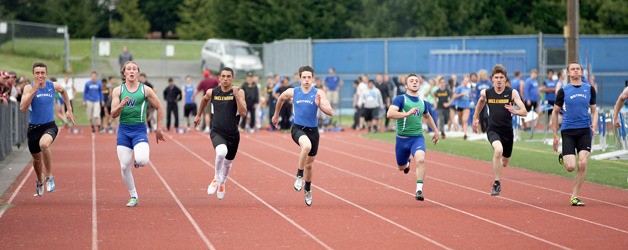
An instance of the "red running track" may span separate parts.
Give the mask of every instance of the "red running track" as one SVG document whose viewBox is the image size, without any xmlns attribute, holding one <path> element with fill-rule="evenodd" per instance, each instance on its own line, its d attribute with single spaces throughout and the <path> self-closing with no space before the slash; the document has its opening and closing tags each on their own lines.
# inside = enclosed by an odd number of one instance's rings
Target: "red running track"
<svg viewBox="0 0 628 250">
<path fill-rule="evenodd" d="M 67 134 L 64 130 L 53 145 L 53 169 L 58 189 L 41 197 L 33 197 L 34 173 L 28 165 L 1 199 L 11 203 L 11 207 L 0 213 L 0 247 L 5 248 L 104 249 L 137 248 L 215 249 L 248 248 L 270 249 L 285 248 L 330 249 L 362 248 L 367 249 L 500 248 L 628 249 L 628 193 L 624 190 L 588 183 L 583 186 L 582 195 L 587 207 L 571 207 L 568 203 L 573 180 L 514 168 L 504 168 L 501 197 L 489 196 L 492 177 L 489 163 L 430 151 L 427 154 L 426 201 L 421 202 L 414 200 L 415 177 L 398 172 L 394 163 L 394 144 L 366 139 L 353 132 L 321 134 L 321 145 L 314 167 L 313 191 L 314 201 L 311 207 L 305 206 L 302 192 L 295 192 L 292 186 L 296 169 L 298 148 L 287 133 L 260 132 L 255 134 L 242 134 L 240 148 L 228 181 L 225 199 L 219 200 L 206 194 L 206 188 L 213 176 L 214 153 L 209 137 L 203 133 L 167 134 L 165 143 L 156 144 L 151 136 L 151 165 L 133 171 L 141 203 L 135 208 L 124 207 L 129 196 L 121 177 L 115 146 L 115 135 L 97 134 L 93 136 L 85 128 L 82 134 Z"/>
</svg>

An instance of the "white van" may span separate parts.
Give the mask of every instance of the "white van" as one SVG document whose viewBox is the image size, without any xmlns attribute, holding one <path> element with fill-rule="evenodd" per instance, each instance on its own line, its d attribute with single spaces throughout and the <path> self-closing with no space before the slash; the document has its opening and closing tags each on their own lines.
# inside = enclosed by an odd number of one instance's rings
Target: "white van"
<svg viewBox="0 0 628 250">
<path fill-rule="evenodd" d="M 207 69 L 213 72 L 217 72 L 224 67 L 229 67 L 237 71 L 243 72 L 254 71 L 261 71 L 263 68 L 259 53 L 252 48 L 249 43 L 240 40 L 220 39 L 208 39 L 204 44 L 201 53 L 201 70 Z"/>
</svg>

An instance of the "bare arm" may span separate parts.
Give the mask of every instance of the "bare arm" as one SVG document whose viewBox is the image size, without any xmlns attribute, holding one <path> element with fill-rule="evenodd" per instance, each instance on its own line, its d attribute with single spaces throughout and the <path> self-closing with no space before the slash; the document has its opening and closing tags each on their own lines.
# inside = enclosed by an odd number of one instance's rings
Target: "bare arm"
<svg viewBox="0 0 628 250">
<path fill-rule="evenodd" d="M 54 83 L 54 85 L 55 91 L 61 94 L 63 99 L 65 103 L 66 109 L 66 116 L 71 120 L 73 124 L 76 124 L 76 122 L 73 115 L 73 111 L 71 105 L 69 97 L 66 91 L 65 90 L 64 86 L 58 83 Z"/>
<path fill-rule="evenodd" d="M 399 111 L 399 107 L 394 105 L 391 105 L 387 112 L 387 117 L 390 118 L 395 119 L 399 119 L 407 117 L 417 112 L 417 108 L 413 108 L 407 112 L 401 112 Z"/>
<path fill-rule="evenodd" d="M 157 144 L 161 139 L 161 141 L 165 141 L 163 137 L 162 131 L 161 129 L 163 122 L 164 113 L 163 108 L 160 101 L 154 91 L 150 88 L 146 86 L 144 86 L 144 90 L 146 94 L 146 98 L 149 102 L 156 110 L 157 114 L 156 134 Z"/>
<path fill-rule="evenodd" d="M 34 97 L 39 88 L 36 83 L 33 86 L 29 85 L 24 86 L 22 98 L 20 104 L 20 111 L 24 112 L 29 108 Z"/>
<path fill-rule="evenodd" d="M 523 117 L 527 116 L 527 111 L 523 102 L 520 97 L 518 93 L 518 91 L 513 89 L 512 96 L 512 100 L 514 100 L 515 104 L 518 108 L 518 110 L 514 109 L 514 107 L 513 106 L 509 104 L 505 106 L 507 110 L 511 112 L 513 114 Z"/>
<path fill-rule="evenodd" d="M 197 127 L 200 124 L 201 118 L 204 112 L 204 110 L 210 100 L 211 100 L 212 96 L 212 89 L 209 89 L 201 99 L 201 101 L 199 107 L 199 111 L 201 112 L 198 112 L 194 119 L 194 123 Z M 211 125 L 211 121 L 210 120 L 210 123 Z M 209 124 L 206 125 L 209 126 Z M 210 118 L 211 119 L 211 115 Z"/>
<path fill-rule="evenodd" d="M 427 122 L 428 127 L 432 129 L 433 132 L 434 130 L 434 134 L 431 140 L 434 144 L 436 144 L 439 138 L 440 134 L 436 125 L 433 118 L 429 112 L 428 112 L 424 114 L 423 115 L 423 120 Z"/>
<path fill-rule="evenodd" d="M 126 104 L 130 99 L 130 97 L 126 97 L 121 102 L 120 100 L 120 96 L 121 86 L 114 88 L 111 94 L 112 95 L 111 104 L 112 109 L 110 111 L 112 118 L 116 118 L 120 116 L 122 110 Z"/>
<path fill-rule="evenodd" d="M 277 103 L 275 108 L 275 112 L 271 120 L 272 123 L 277 127 L 279 116 L 280 111 L 285 102 L 289 101 L 293 97 L 294 93 L 294 90 L 295 89 L 291 88 L 286 90 L 277 98 Z"/>
<path fill-rule="evenodd" d="M 593 135 L 593 137 L 595 137 L 597 133 L 598 121 L 598 114 L 597 109 L 595 103 L 594 105 L 590 105 L 591 115 L 591 121 L 592 123 L 591 128 Z"/>
<path fill-rule="evenodd" d="M 234 97 L 236 100 L 238 114 L 242 117 L 246 116 L 247 112 L 247 110 L 245 98 L 245 94 L 244 90 L 234 86 L 233 88 L 232 86 L 234 93 Z"/>
<path fill-rule="evenodd" d="M 481 90 L 480 94 L 480 98 L 478 100 L 476 104 L 475 110 L 482 110 L 486 102 L 486 90 Z M 472 129 L 475 133 L 479 133 L 480 132 L 479 125 L 479 116 L 481 112 L 474 112 L 473 118 Z"/>
<path fill-rule="evenodd" d="M 622 107 L 625 103 L 628 98 L 628 87 L 626 87 L 619 96 L 614 107 L 613 118 L 613 122 L 615 127 L 620 127 L 619 117 L 619 113 Z"/>
<path fill-rule="evenodd" d="M 332 116 L 333 116 L 333 110 L 329 101 L 326 96 L 326 93 L 323 91 L 317 91 L 316 99 L 316 103 L 320 110 L 327 115 Z"/>
</svg>

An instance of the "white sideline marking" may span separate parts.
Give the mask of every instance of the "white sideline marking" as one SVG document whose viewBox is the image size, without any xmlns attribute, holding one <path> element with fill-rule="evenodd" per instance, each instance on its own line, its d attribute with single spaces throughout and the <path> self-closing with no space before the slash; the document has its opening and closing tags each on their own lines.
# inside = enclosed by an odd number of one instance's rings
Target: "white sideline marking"
<svg viewBox="0 0 628 250">
<path fill-rule="evenodd" d="M 98 250 L 98 240 L 97 209 L 96 174 L 96 165 L 95 142 L 95 134 L 91 134 L 92 158 L 92 243 L 92 250 Z"/>
<path fill-rule="evenodd" d="M 251 191 L 230 177 L 227 178 L 241 188 L 256 199 L 269 208 L 274 212 L 283 218 L 303 232 L 326 249 L 333 249 L 325 243 L 303 227 L 290 218 L 256 195 Z M 206 164 L 214 168 L 213 164 L 210 163 L 202 157 L 197 154 L 182 144 L 171 136 L 168 135 L 169 139 L 173 141 L 180 146 L 199 159 Z M 202 135 L 206 137 L 208 136 Z"/>
<path fill-rule="evenodd" d="M 472 217 L 489 223 L 512 231 L 523 235 L 540 241 L 554 246 L 560 248 L 565 249 L 569 249 L 569 248 L 537 236 L 532 235 L 514 228 L 508 226 L 491 220 L 456 208 L 431 200 L 425 200 L 452 210 Z M 378 181 L 338 168 L 334 166 L 321 161 L 318 161 L 319 164 L 324 165 L 337 170 L 369 181 L 395 190 L 409 195 L 414 196 L 414 194 L 408 192 Z M 251 139 L 278 149 L 295 155 L 299 155 L 292 152 L 276 146 L 256 139 L 250 138 Z"/>
<path fill-rule="evenodd" d="M 510 179 L 502 177 L 502 180 L 507 180 L 516 183 L 549 191 L 566 195 L 571 195 L 571 193 L 564 192 L 557 190 L 528 183 L 520 181 Z M 488 176 L 492 177 L 492 175 L 463 168 L 459 168 L 452 165 L 442 164 L 442 163 L 430 160 L 425 162 L 436 164 L 450 168 L 467 172 L 477 174 L 484 176 Z M 341 143 L 348 144 L 359 147 L 374 150 L 380 152 L 386 153 L 390 153 L 390 151 L 383 150 L 378 148 L 367 147 L 360 144 L 353 144 L 340 140 L 333 138 L 327 138 Z M 601 200 L 589 197 L 583 196 L 579 196 L 588 200 L 592 200 L 598 202 L 623 208 L 628 209 L 628 206 L 623 205 Z"/>
<path fill-rule="evenodd" d="M 182 211 L 193 226 L 201 238 L 208 248 L 212 250 L 216 250 L 216 249 L 209 240 L 201 229 L 197 223 L 189 213 L 177 196 L 156 168 L 152 161 L 149 161 L 149 164 L 153 170 L 157 175 L 162 183 L 166 188 L 170 194 Z"/>
<path fill-rule="evenodd" d="M 10 205 L 23 186 L 34 170 L 34 169 L 30 163 L 31 167 L 29 171 L 15 190 L 5 205 Z M 1 219 L 3 215 L 7 210 L 8 208 L 7 209 L 0 211 L 0 219 Z"/>
</svg>

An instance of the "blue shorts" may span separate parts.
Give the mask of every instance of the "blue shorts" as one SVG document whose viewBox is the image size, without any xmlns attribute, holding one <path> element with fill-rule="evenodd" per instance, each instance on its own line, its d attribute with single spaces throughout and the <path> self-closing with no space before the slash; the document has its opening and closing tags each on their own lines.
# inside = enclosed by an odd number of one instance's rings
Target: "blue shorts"
<svg viewBox="0 0 628 250">
<path fill-rule="evenodd" d="M 133 149 L 133 147 L 139 143 L 144 142 L 148 143 L 147 133 L 146 129 L 147 129 L 145 124 L 133 124 L 135 125 L 120 124 L 118 129 L 117 140 L 117 146 L 124 146 Z"/>
<path fill-rule="evenodd" d="M 396 137 L 395 151 L 396 155 L 396 159 L 398 166 L 403 166 L 407 164 L 409 159 L 410 155 L 414 156 L 414 154 L 417 150 L 426 151 L 425 141 L 423 136 L 412 136 L 403 138 L 398 135 Z"/>
</svg>

